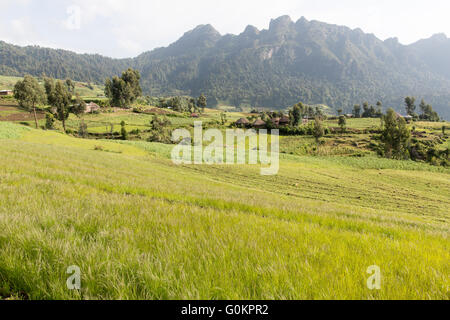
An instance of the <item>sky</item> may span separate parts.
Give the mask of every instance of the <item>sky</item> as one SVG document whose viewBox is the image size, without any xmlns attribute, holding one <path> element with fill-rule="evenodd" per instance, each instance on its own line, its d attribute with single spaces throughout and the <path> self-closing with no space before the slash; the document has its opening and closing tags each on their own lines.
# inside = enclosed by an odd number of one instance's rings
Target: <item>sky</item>
<svg viewBox="0 0 450 320">
<path fill-rule="evenodd" d="M 316 20 L 361 29 L 367 33 L 372 33 L 382 40 L 396 36 L 402 44 L 409 44 L 437 33 L 444 33 L 450 36 L 450 1 L 446 0 L 274 0 L 33 0 L 0 0 L 0 40 L 19 45 L 38 45 L 46 47 L 67 49 L 80 53 L 96 53 L 116 58 L 133 57 L 158 47 L 166 46 L 180 38 L 183 34 L 200 24 L 211 24 L 222 34 L 241 34 L 247 25 L 253 25 L 260 29 L 267 29 L 271 19 L 287 14 L 295 21 L 303 16 L 309 20 Z"/>
</svg>

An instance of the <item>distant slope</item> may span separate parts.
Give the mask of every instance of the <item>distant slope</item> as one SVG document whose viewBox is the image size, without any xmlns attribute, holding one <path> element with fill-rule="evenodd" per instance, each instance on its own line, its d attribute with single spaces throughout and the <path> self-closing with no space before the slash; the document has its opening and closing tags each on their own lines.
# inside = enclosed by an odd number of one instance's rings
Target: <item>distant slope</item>
<svg viewBox="0 0 450 320">
<path fill-rule="evenodd" d="M 411 49 L 418 55 L 420 59 L 426 63 L 432 72 L 439 74 L 450 80 L 450 39 L 444 34 L 438 34 L 428 39 L 421 40 L 410 46 Z"/>
<path fill-rule="evenodd" d="M 401 45 L 395 38 L 383 41 L 370 34 L 366 34 L 361 31 L 302 18 L 296 22 L 285 16 L 272 21 L 268 30 L 261 31 L 249 25 L 241 35 L 220 35 L 211 25 L 202 25 L 189 32 L 167 48 L 160 48 L 131 59 L 114 60 L 96 55 L 79 55 L 66 51 L 31 47 L 21 48 L 0 42 L 0 73 L 11 75 L 21 75 L 25 73 L 40 75 L 44 73 L 61 78 L 70 77 L 76 80 L 102 82 L 105 77 L 117 74 L 128 66 L 141 70 L 143 86 L 146 93 L 154 95 L 170 95 L 179 94 L 196 95 L 206 93 L 211 104 L 244 105 L 277 108 L 283 108 L 301 100 L 309 104 L 324 104 L 349 111 L 354 104 L 367 100 L 373 103 L 381 99 L 386 106 L 392 106 L 403 111 L 403 98 L 408 95 L 427 99 L 442 114 L 450 119 L 450 76 L 449 39 L 442 34 L 409 46 Z"/>
<path fill-rule="evenodd" d="M 100 97 L 104 95 L 104 87 L 99 85 L 86 83 L 77 81 L 75 84 L 75 93 L 76 93 L 83 97 L 95 98 Z M 13 90 L 14 86 L 18 81 L 22 79 L 22 77 L 4 76 L 0 75 L 0 90 Z M 38 79 L 41 81 L 43 79 Z"/>
<path fill-rule="evenodd" d="M 0 74 L 12 76 L 21 76 L 28 74 L 39 76 L 46 75 L 61 79 L 70 78 L 78 81 L 103 83 L 106 77 L 117 74 L 130 65 L 132 59 L 124 59 L 120 60 L 108 58 L 99 55 L 79 54 L 64 50 L 57 50 L 35 46 L 21 47 L 8 44 L 4 42 L 0 41 Z"/>
</svg>

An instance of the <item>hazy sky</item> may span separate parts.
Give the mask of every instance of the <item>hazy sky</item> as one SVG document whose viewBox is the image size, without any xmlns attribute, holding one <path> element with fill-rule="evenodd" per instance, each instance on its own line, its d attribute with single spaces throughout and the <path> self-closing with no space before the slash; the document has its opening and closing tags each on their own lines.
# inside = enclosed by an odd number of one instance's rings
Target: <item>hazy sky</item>
<svg viewBox="0 0 450 320">
<path fill-rule="evenodd" d="M 166 46 L 179 38 L 185 32 L 200 24 L 211 24 L 222 34 L 230 33 L 239 34 L 250 24 L 262 29 L 267 29 L 271 19 L 288 14 L 295 21 L 304 15 L 308 20 L 317 20 L 361 29 L 368 33 L 373 33 L 383 40 L 390 37 L 398 37 L 401 43 L 408 44 L 437 33 L 445 33 L 450 37 L 450 0 L 276 0 L 0 0 L 0 40 L 21 45 L 37 44 L 43 46 L 68 49 L 83 53 L 97 53 L 114 57 L 131 57 L 156 47 Z"/>
</svg>

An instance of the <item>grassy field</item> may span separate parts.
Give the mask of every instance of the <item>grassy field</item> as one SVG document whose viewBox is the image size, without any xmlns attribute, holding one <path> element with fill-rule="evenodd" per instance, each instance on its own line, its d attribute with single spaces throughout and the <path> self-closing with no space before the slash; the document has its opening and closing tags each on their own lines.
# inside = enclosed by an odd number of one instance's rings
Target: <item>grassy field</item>
<svg viewBox="0 0 450 320">
<path fill-rule="evenodd" d="M 140 141 L 120 142 L 76 139 L 56 132 L 39 131 L 7 122 L 0 123 L 0 298 L 24 299 L 449 299 L 450 243 L 448 239 L 450 212 L 450 170 L 408 161 L 394 161 L 368 156 L 363 158 L 330 156 L 282 155 L 280 172 L 277 176 L 261 177 L 258 166 L 175 166 L 169 159 L 171 146 Z M 71 291 L 66 288 L 67 267 L 78 265 L 82 273 L 82 291 Z M 367 267 L 378 265 L 382 273 L 382 290 L 371 291 L 367 287 Z"/>
</svg>

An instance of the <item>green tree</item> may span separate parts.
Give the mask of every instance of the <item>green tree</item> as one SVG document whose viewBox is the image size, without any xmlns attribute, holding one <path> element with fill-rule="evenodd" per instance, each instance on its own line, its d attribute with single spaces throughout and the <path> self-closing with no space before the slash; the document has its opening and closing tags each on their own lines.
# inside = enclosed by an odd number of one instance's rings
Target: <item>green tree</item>
<svg viewBox="0 0 450 320">
<path fill-rule="evenodd" d="M 51 96 L 49 100 L 52 106 L 56 108 L 56 113 L 55 115 L 58 120 L 62 122 L 63 128 L 66 133 L 66 121 L 68 118 L 71 110 L 72 94 L 68 91 L 67 87 L 61 81 L 57 81 L 54 87 L 51 91 Z"/>
<path fill-rule="evenodd" d="M 116 76 L 111 79 L 107 79 L 105 83 L 105 95 L 109 98 L 111 105 L 124 108 L 130 106 L 136 99 L 142 95 L 142 90 L 140 84 L 140 75 L 139 71 L 131 69 L 126 70 L 128 71 L 123 72 L 120 78 Z"/>
<path fill-rule="evenodd" d="M 121 139 L 124 140 L 128 140 L 128 133 L 126 129 L 126 125 L 125 121 L 122 121 L 121 124 Z"/>
<path fill-rule="evenodd" d="M 45 128 L 48 130 L 52 130 L 54 129 L 55 117 L 50 113 L 46 113 L 46 119 Z"/>
<path fill-rule="evenodd" d="M 326 119 L 325 115 L 324 111 L 323 111 L 318 105 L 315 109 L 314 117 L 316 118 L 320 118 L 322 121 L 325 117 Z"/>
<path fill-rule="evenodd" d="M 346 126 L 347 124 L 346 117 L 342 115 L 339 118 L 339 119 L 338 123 L 341 128 L 342 133 L 344 133 L 346 130 Z"/>
<path fill-rule="evenodd" d="M 227 123 L 227 115 L 224 111 L 223 114 L 222 112 L 220 116 L 221 118 L 221 124 L 224 125 Z"/>
<path fill-rule="evenodd" d="M 85 114 L 86 110 L 86 105 L 85 101 L 81 99 L 79 95 L 76 95 L 75 101 L 74 102 L 70 110 L 70 112 L 74 114 L 78 117 L 80 117 Z"/>
<path fill-rule="evenodd" d="M 23 80 L 19 81 L 15 84 L 14 91 L 14 98 L 18 101 L 20 106 L 30 112 L 33 112 L 36 128 L 38 128 L 38 123 L 36 110 L 36 106 L 41 105 L 46 103 L 46 97 L 44 89 L 40 86 L 37 80 L 31 76 L 26 75 Z"/>
<path fill-rule="evenodd" d="M 55 86 L 55 82 L 53 78 L 44 77 L 44 86 L 47 98 L 47 102 L 49 105 L 53 105 L 53 100 L 52 102 Z"/>
<path fill-rule="evenodd" d="M 70 79 L 66 79 L 65 84 L 69 92 L 73 95 L 75 94 L 75 83 Z"/>
<path fill-rule="evenodd" d="M 343 112 L 343 109 L 341 108 L 339 109 L 338 110 L 338 116 L 341 116 Z"/>
<path fill-rule="evenodd" d="M 425 115 L 427 106 L 424 100 L 425 99 L 422 99 L 420 104 L 419 107 L 421 111 L 421 115 L 423 116 Z"/>
<path fill-rule="evenodd" d="M 167 128 L 171 124 L 169 120 L 167 118 L 161 119 L 157 116 L 155 115 L 150 123 L 152 133 L 150 136 L 149 141 L 152 142 L 171 143 L 171 142 L 170 134 Z"/>
<path fill-rule="evenodd" d="M 140 71 L 129 68 L 128 70 L 122 73 L 122 80 L 129 86 L 130 90 L 130 95 L 129 100 L 130 98 L 133 102 L 135 100 L 142 95 L 142 89 L 140 85 L 140 81 L 141 77 L 139 72 Z"/>
<path fill-rule="evenodd" d="M 353 111 L 353 116 L 356 118 L 361 118 L 361 106 L 359 105 L 355 105 Z"/>
<path fill-rule="evenodd" d="M 434 111 L 432 106 L 430 104 L 426 104 L 424 100 L 422 100 L 420 106 L 421 111 L 422 113 L 419 118 L 422 120 L 430 121 L 435 122 L 439 122 L 440 120 L 440 118 L 438 114 Z"/>
<path fill-rule="evenodd" d="M 411 135 L 410 131 L 407 127 L 406 121 L 402 117 L 398 117 L 395 111 L 391 108 L 389 109 L 384 117 L 384 129 L 381 136 L 381 139 L 384 144 L 384 154 L 387 158 L 402 159 L 409 159 L 409 150 Z"/>
<path fill-rule="evenodd" d="M 86 105 L 85 101 L 81 99 L 79 95 L 77 94 L 75 99 L 70 109 L 70 112 L 74 114 L 79 118 L 81 118 L 81 122 L 80 123 L 78 132 L 80 137 L 85 138 L 86 138 L 88 134 L 87 129 L 87 125 L 84 120 L 84 115 L 86 111 Z"/>
<path fill-rule="evenodd" d="M 406 111 L 409 116 L 416 117 L 416 113 L 415 112 L 416 108 L 415 101 L 416 101 L 414 97 L 406 97 L 405 99 Z"/>
<path fill-rule="evenodd" d="M 292 110 L 290 113 L 290 117 L 292 121 L 292 125 L 295 127 L 299 126 L 300 123 L 302 118 L 302 115 L 304 111 L 304 107 L 302 103 L 301 102 L 295 105 L 294 105 Z"/>
<path fill-rule="evenodd" d="M 105 83 L 105 93 L 106 97 L 110 100 L 110 104 L 113 106 L 119 107 L 123 107 L 127 104 L 124 98 L 124 92 L 126 84 L 123 80 L 116 76 L 111 79 L 107 79 Z"/>
<path fill-rule="evenodd" d="M 86 138 L 88 135 L 87 125 L 84 121 L 84 119 L 80 122 L 78 132 L 79 137 L 84 138 Z"/>
<path fill-rule="evenodd" d="M 169 105 L 173 108 L 174 111 L 181 112 L 183 111 L 183 107 L 181 97 L 177 97 L 179 96 L 173 98 L 169 101 Z"/>
<path fill-rule="evenodd" d="M 369 104 L 368 102 L 364 102 L 363 105 L 363 111 L 362 118 L 369 118 L 370 116 L 370 109 Z"/>
<path fill-rule="evenodd" d="M 189 112 L 193 113 L 197 112 L 197 107 L 196 102 L 194 98 L 189 98 L 188 105 Z"/>
<path fill-rule="evenodd" d="M 197 101 L 197 105 L 202 111 L 203 112 L 207 105 L 207 99 L 205 95 L 203 94 L 201 94 Z"/>
<path fill-rule="evenodd" d="M 313 134 L 316 139 L 317 143 L 324 135 L 325 131 L 323 126 L 322 121 L 320 117 L 316 117 L 314 123 Z"/>
<path fill-rule="evenodd" d="M 381 118 L 383 114 L 383 105 L 381 101 L 378 101 L 376 105 L 377 105 L 377 109 L 375 115 L 376 117 Z"/>
</svg>

